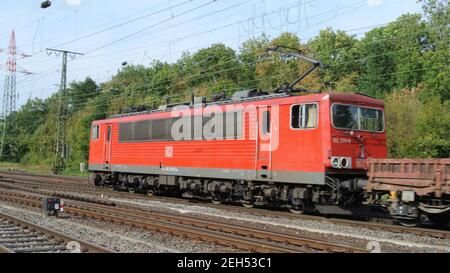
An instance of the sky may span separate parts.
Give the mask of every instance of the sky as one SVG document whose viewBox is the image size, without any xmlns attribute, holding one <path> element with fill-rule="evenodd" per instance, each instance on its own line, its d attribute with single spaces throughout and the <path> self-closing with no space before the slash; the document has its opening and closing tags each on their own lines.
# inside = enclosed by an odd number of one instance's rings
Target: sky
<svg viewBox="0 0 450 273">
<path fill-rule="evenodd" d="M 3 1 L 0 11 L 0 90 L 3 91 L 5 66 L 10 35 L 15 30 L 18 49 L 17 91 L 19 95 L 18 106 L 22 105 L 30 98 L 46 98 L 58 90 L 61 76 L 61 56 L 49 55 L 45 48 L 54 48 L 83 53 L 83 56 L 70 56 L 68 67 L 68 82 L 82 80 L 89 76 L 99 83 L 109 80 L 121 67 L 123 62 L 148 65 L 155 60 L 174 62 L 186 51 L 191 53 L 216 43 L 223 43 L 237 50 L 243 41 L 264 33 L 273 38 L 287 31 L 295 33 L 304 41 L 314 38 L 320 30 L 329 27 L 342 30 L 360 37 L 375 26 L 379 26 L 394 20 L 404 13 L 421 13 L 421 6 L 413 0 L 234 0 L 53 0 L 50 9 L 40 9 L 41 0 L 21 0 L 19 1 Z M 33 72 L 29 76 L 23 72 Z M 23 58 L 24 54 L 32 57 Z"/>
</svg>

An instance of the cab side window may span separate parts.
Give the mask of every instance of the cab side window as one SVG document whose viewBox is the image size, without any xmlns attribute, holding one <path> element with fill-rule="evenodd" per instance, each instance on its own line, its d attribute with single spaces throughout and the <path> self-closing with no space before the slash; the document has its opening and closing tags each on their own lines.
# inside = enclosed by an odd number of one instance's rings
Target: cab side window
<svg viewBox="0 0 450 273">
<path fill-rule="evenodd" d="M 301 105 L 295 105 L 292 107 L 291 118 L 291 127 L 294 129 L 312 129 L 317 128 L 318 124 L 318 108 L 317 104 L 303 104 Z"/>
<path fill-rule="evenodd" d="M 98 140 L 100 135 L 100 128 L 97 124 L 96 126 L 93 126 L 91 132 L 92 130 L 92 137 L 91 135 L 92 140 Z"/>
<path fill-rule="evenodd" d="M 271 130 L 271 119 L 270 112 L 268 111 L 264 111 L 263 114 L 263 118 L 262 131 L 264 135 L 266 135 L 270 134 Z"/>
</svg>

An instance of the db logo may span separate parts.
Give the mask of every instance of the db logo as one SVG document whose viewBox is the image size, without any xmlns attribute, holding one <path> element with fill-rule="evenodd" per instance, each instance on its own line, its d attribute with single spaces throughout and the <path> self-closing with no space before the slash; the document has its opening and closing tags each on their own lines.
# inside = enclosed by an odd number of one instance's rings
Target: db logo
<svg viewBox="0 0 450 273">
<path fill-rule="evenodd" d="M 371 253 L 381 253 L 381 244 L 379 242 L 375 241 L 372 241 L 368 243 L 366 249 Z"/>
<path fill-rule="evenodd" d="M 72 241 L 70 242 L 66 245 L 66 249 L 70 251 L 70 253 L 81 253 L 81 246 L 79 242 Z"/>
</svg>

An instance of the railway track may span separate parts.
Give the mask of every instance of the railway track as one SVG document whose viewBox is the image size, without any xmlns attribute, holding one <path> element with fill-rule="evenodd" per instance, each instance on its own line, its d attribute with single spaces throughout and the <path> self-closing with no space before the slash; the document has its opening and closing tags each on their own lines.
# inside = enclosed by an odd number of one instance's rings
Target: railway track
<svg viewBox="0 0 450 273">
<path fill-rule="evenodd" d="M 221 221 L 202 220 L 197 217 L 173 215 L 143 211 L 135 209 L 114 207 L 107 206 L 76 201 L 66 201 L 65 211 L 70 214 L 91 218 L 99 220 L 128 225 L 153 231 L 165 233 L 195 240 L 199 240 L 230 247 L 251 252 L 272 253 L 326 252 L 341 253 L 367 252 L 367 250 L 354 246 L 340 243 L 318 240 L 314 238 L 303 237 L 292 234 L 287 234 L 241 225 L 231 224 Z M 16 191 L 4 190 L 0 190 L 0 200 L 17 203 L 33 207 L 40 207 L 42 196 L 34 194 L 26 194 Z"/>
<path fill-rule="evenodd" d="M 91 194 L 95 196 L 107 195 L 109 197 L 139 200 L 153 200 L 178 204 L 192 205 L 192 200 L 167 197 L 157 197 L 114 191 L 110 189 L 100 188 L 91 185 L 86 181 L 83 183 L 78 182 L 74 183 L 70 183 L 73 179 L 64 180 L 64 177 L 59 177 L 39 175 L 31 175 L 20 173 L 17 177 L 15 173 L 0 171 L 0 176 L 4 182 L 0 183 L 0 187 L 4 187 L 41 194 L 52 194 L 60 197 L 65 198 L 113 206 L 118 204 L 97 198 L 80 198 L 79 196 L 64 193 L 68 191 L 78 193 Z M 321 216 L 307 215 L 296 215 L 286 212 L 254 208 L 250 209 L 238 206 L 228 205 L 216 205 L 208 203 L 196 203 L 200 206 L 227 210 L 242 213 L 246 213 L 257 216 L 262 216 L 274 218 L 282 218 L 294 220 L 303 219 L 303 220 L 326 221 L 336 224 L 373 229 L 403 234 L 412 234 L 422 236 L 426 236 L 443 239 L 450 239 L 450 231 L 437 229 L 423 228 L 407 228 L 397 225 L 338 218 L 333 218 Z M 143 209 L 137 205 L 126 204 L 127 207 Z M 43 188 L 48 191 L 39 190 Z"/>
<path fill-rule="evenodd" d="M 43 227 L 37 225 L 15 217 L 5 213 L 0 212 L 0 253 L 79 253 L 83 252 L 92 253 L 114 253 L 114 251 L 108 249 L 94 244 L 77 239 L 71 237 L 50 229 Z"/>
</svg>

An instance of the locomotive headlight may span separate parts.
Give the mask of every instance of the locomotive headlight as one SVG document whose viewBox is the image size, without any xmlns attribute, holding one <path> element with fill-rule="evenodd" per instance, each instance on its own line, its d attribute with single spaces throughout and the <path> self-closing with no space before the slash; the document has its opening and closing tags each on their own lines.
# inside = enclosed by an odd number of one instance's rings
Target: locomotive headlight
<svg viewBox="0 0 450 273">
<path fill-rule="evenodd" d="M 333 169 L 334 168 L 340 168 L 340 158 L 336 157 L 333 157 L 331 161 Z"/>
<path fill-rule="evenodd" d="M 351 159 L 347 158 L 343 157 L 345 158 L 341 158 L 340 164 L 341 168 L 346 168 L 346 169 L 351 167 Z"/>
<path fill-rule="evenodd" d="M 352 158 L 348 157 L 332 157 L 331 162 L 332 167 L 338 169 L 351 169 L 352 167 Z"/>
</svg>

